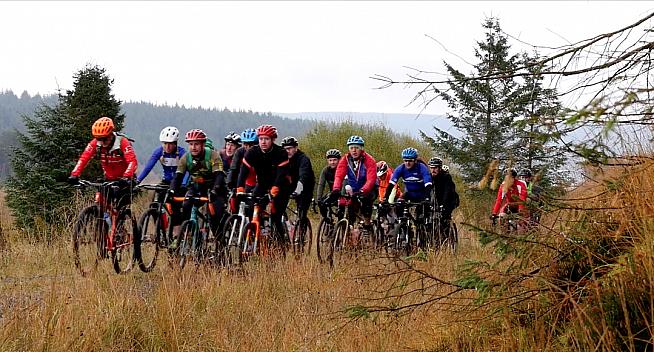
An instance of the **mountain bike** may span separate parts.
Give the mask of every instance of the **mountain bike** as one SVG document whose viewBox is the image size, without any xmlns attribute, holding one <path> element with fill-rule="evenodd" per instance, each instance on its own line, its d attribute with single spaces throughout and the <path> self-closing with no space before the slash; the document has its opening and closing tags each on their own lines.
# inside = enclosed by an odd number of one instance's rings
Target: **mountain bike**
<svg viewBox="0 0 654 352">
<path fill-rule="evenodd" d="M 169 186 L 164 184 L 141 184 L 135 187 L 135 190 L 145 189 L 155 191 L 155 197 L 147 209 L 140 218 L 139 225 L 141 237 L 138 262 L 140 269 L 144 272 L 149 272 L 153 270 L 156 264 L 160 249 L 166 249 L 172 241 L 172 205 L 167 202 Z"/>
<path fill-rule="evenodd" d="M 314 203 L 314 212 L 316 212 L 315 207 L 317 204 L 321 216 L 321 220 L 319 224 L 316 240 L 316 250 L 318 258 L 321 263 L 328 261 L 328 254 L 334 241 L 334 227 L 337 221 L 335 208 L 337 204 L 318 200 L 320 201 Z"/>
<path fill-rule="evenodd" d="M 222 247 L 215 248 L 222 242 L 218 240 L 212 241 L 212 231 L 211 216 L 216 210 L 208 197 L 193 195 L 187 195 L 183 197 L 173 197 L 173 200 L 179 202 L 191 202 L 192 206 L 191 211 L 190 218 L 182 222 L 178 239 L 174 251 L 177 263 L 180 269 L 184 268 L 186 263 L 190 260 L 194 260 L 197 265 L 215 260 L 219 262 L 221 259 L 214 257 L 223 255 Z"/>
<path fill-rule="evenodd" d="M 334 229 L 333 241 L 327 254 L 327 260 L 332 268 L 334 264 L 334 257 L 340 258 L 340 257 L 353 255 L 356 251 L 366 247 L 374 247 L 373 241 L 374 233 L 374 224 L 368 227 L 364 226 L 364 221 L 359 211 L 355 213 L 355 208 L 361 209 L 361 195 L 341 195 L 341 198 L 346 200 L 346 207 L 345 216 L 336 222 Z"/>
<path fill-rule="evenodd" d="M 308 214 L 308 210 L 300 210 L 296 208 L 295 209 L 289 206 L 287 209 L 287 214 L 291 215 L 287 224 L 287 232 L 293 251 L 294 255 L 298 256 L 302 254 L 306 251 L 308 255 L 311 249 L 313 235 L 312 226 L 307 214 Z"/>
<path fill-rule="evenodd" d="M 114 271 L 120 274 L 128 272 L 132 269 L 134 261 L 138 261 L 138 249 L 140 245 L 140 235 L 138 225 L 131 212 L 129 205 L 117 209 L 118 199 L 109 196 L 119 191 L 118 181 L 98 182 L 93 182 L 85 180 L 79 180 L 79 184 L 73 187 L 80 189 L 91 187 L 97 189 L 95 196 L 94 204 L 85 207 L 79 214 L 75 224 L 72 238 L 74 261 L 76 267 L 84 277 L 95 270 L 101 260 L 111 257 Z"/>
<path fill-rule="evenodd" d="M 244 241 L 243 236 L 245 233 L 244 229 L 251 222 L 247 215 L 253 211 L 254 203 L 255 199 L 251 193 L 242 193 L 236 195 L 237 201 L 239 202 L 238 213 L 232 215 L 228 218 L 224 227 L 223 237 L 227 243 L 224 247 L 224 254 L 226 265 L 231 265 L 244 262 L 246 258 L 242 250 L 242 245 Z"/>
<path fill-rule="evenodd" d="M 395 236 L 388 239 L 387 246 L 391 247 L 396 255 L 409 255 L 418 248 L 422 249 L 426 249 L 427 237 L 428 232 L 425 226 L 425 217 L 429 215 L 429 206 L 430 202 L 426 201 L 415 202 L 399 199 L 394 204 L 389 205 L 397 210 L 401 210 L 397 220 L 397 225 L 395 225 Z M 420 208 L 420 212 L 417 212 L 418 208 Z"/>
<path fill-rule="evenodd" d="M 444 226 L 444 220 L 442 215 L 443 211 L 443 206 L 437 206 L 432 214 L 431 221 L 432 234 L 428 243 L 430 248 L 439 249 L 447 249 L 453 254 L 455 254 L 458 247 L 458 230 L 456 224 L 451 217 Z"/>
<path fill-rule="evenodd" d="M 245 260 L 255 256 L 260 257 L 273 257 L 278 256 L 285 257 L 286 253 L 286 241 L 272 224 L 270 214 L 266 209 L 267 205 L 271 202 L 269 195 L 259 197 L 251 195 L 254 205 L 252 218 L 250 222 L 244 226 L 240 238 L 243 240 L 241 250 L 241 254 Z"/>
</svg>

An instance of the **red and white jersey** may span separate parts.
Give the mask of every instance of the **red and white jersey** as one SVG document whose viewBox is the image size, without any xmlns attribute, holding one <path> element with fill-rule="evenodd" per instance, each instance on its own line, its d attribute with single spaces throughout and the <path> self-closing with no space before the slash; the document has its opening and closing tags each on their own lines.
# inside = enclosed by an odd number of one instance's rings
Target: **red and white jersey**
<svg viewBox="0 0 654 352">
<path fill-rule="evenodd" d="M 492 213 L 496 215 L 503 212 L 506 212 L 505 208 L 508 206 L 512 208 L 518 208 L 518 211 L 523 211 L 527 197 L 527 186 L 525 182 L 516 178 L 515 178 L 512 185 L 505 191 L 505 181 L 500 185 L 494 207 Z"/>
<path fill-rule="evenodd" d="M 95 139 L 91 140 L 82 153 L 75 167 L 70 175 L 79 177 L 90 160 L 95 157 L 99 157 L 105 176 L 106 180 L 110 181 L 117 180 L 123 177 L 132 178 L 137 170 L 137 159 L 133 147 L 127 138 L 119 135 L 115 135 L 115 139 L 113 145 L 106 147 L 102 147 L 100 142 Z"/>
</svg>

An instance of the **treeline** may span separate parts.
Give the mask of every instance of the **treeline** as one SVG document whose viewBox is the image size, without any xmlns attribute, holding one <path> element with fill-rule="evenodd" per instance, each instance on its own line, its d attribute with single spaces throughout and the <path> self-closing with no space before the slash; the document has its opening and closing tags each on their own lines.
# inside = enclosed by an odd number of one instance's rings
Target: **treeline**
<svg viewBox="0 0 654 352">
<path fill-rule="evenodd" d="M 240 132 L 247 128 L 255 128 L 264 123 L 273 124 L 278 128 L 282 136 L 290 135 L 299 136 L 304 135 L 315 123 L 305 119 L 290 119 L 269 113 L 261 113 L 252 111 L 195 107 L 186 107 L 182 105 L 157 105 L 147 102 L 127 102 L 121 104 L 121 112 L 126 115 L 124 132 L 136 141 L 134 147 L 140 162 L 144 163 L 158 143 L 159 132 L 163 127 L 171 125 L 179 128 L 182 133 L 193 128 L 203 128 L 217 144 L 222 144 L 222 138 L 230 131 Z M 10 90 L 0 93 L 0 162 L 0 180 L 5 180 L 11 172 L 10 162 L 11 148 L 17 145 L 16 130 L 24 131 L 25 127 L 22 115 L 33 116 L 36 110 L 44 104 L 52 107 L 57 101 L 57 94 L 42 96 L 38 94 L 31 96 L 25 91 L 19 97 Z M 89 125 L 89 139 L 91 138 Z"/>
</svg>

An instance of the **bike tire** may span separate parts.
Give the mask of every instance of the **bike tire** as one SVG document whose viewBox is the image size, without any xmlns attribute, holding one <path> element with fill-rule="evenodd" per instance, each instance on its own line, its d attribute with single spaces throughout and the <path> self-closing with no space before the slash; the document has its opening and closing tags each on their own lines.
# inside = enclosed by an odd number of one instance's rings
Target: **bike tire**
<svg viewBox="0 0 654 352">
<path fill-rule="evenodd" d="M 395 249 L 396 255 L 401 256 L 399 255 L 409 256 L 411 249 L 411 242 L 410 244 L 411 239 L 408 226 L 405 224 L 401 224 L 398 230 L 395 241 Z"/>
<path fill-rule="evenodd" d="M 251 257 L 257 255 L 260 250 L 258 240 L 256 237 L 256 225 L 253 223 L 248 223 L 243 229 L 242 233 L 240 236 L 242 239 L 242 246 L 240 256 L 241 263 L 245 262 Z"/>
<path fill-rule="evenodd" d="M 229 217 L 225 225 L 222 236 L 225 241 L 224 256 L 225 265 L 229 266 L 242 263 L 241 254 L 240 237 L 241 233 L 240 229 L 242 220 L 240 216 L 234 216 Z"/>
<path fill-rule="evenodd" d="M 330 251 L 328 255 L 328 261 L 331 267 L 334 267 L 335 257 L 338 262 L 346 249 L 347 245 L 349 229 L 349 224 L 347 220 L 343 219 L 335 224 L 332 246 L 330 246 Z"/>
<path fill-rule="evenodd" d="M 305 254 L 308 255 L 310 254 L 312 242 L 313 234 L 312 229 L 311 222 L 307 217 L 303 220 L 298 220 L 294 225 L 293 247 L 294 253 L 297 256 Z"/>
<path fill-rule="evenodd" d="M 176 250 L 176 257 L 178 266 L 180 270 L 184 268 L 189 259 L 193 259 L 193 243 L 192 243 L 194 235 L 195 235 L 196 227 L 195 223 L 189 220 L 185 220 L 181 226 L 179 235 L 178 240 L 178 244 Z"/>
<path fill-rule="evenodd" d="M 163 244 L 165 228 L 164 230 L 162 227 L 161 215 L 157 208 L 149 208 L 141 217 L 139 223 L 139 227 L 141 235 L 140 245 L 136 248 L 138 260 L 138 264 L 141 271 L 146 272 L 151 272 L 156 265 L 159 251 Z"/>
<path fill-rule="evenodd" d="M 334 227 L 331 223 L 322 218 L 319 224 L 318 231 L 316 239 L 316 250 L 318 259 L 320 263 L 324 263 L 328 261 L 329 248 L 333 245 L 333 229 Z"/>
<path fill-rule="evenodd" d="M 82 276 L 86 276 L 96 270 L 100 260 L 108 257 L 105 233 L 107 229 L 106 223 L 100 215 L 100 208 L 96 205 L 92 205 L 83 209 L 79 215 L 75 225 L 72 238 L 74 263 Z"/>
<path fill-rule="evenodd" d="M 115 272 L 119 274 L 123 274 L 131 271 L 134 263 L 139 261 L 137 250 L 140 246 L 141 237 L 137 221 L 133 217 L 130 209 L 122 209 L 117 217 L 114 236 L 114 245 L 111 253 Z"/>
<path fill-rule="evenodd" d="M 451 254 L 456 254 L 458 247 L 458 230 L 455 222 L 451 220 L 449 228 L 447 248 L 448 248 Z"/>
</svg>

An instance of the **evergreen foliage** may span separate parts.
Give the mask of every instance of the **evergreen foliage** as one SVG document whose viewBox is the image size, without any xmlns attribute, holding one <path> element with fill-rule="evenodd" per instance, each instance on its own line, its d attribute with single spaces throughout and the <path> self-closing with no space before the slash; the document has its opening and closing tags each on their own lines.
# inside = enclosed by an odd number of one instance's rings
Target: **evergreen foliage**
<svg viewBox="0 0 654 352">
<path fill-rule="evenodd" d="M 498 19 L 488 18 L 482 25 L 486 31 L 484 40 L 476 43 L 475 56 L 479 61 L 474 67 L 474 72 L 468 76 L 445 62 L 446 69 L 452 78 L 447 91 L 438 92 L 452 110 L 447 117 L 463 135 L 458 138 L 447 132 L 435 127 L 436 135 L 432 138 L 423 133 L 422 135 L 435 149 L 442 152 L 461 166 L 462 175 L 466 181 L 473 182 L 481 180 L 492 161 L 498 159 L 505 164 L 535 167 L 550 159 L 552 154 L 556 154 L 557 150 L 551 142 L 556 135 L 551 133 L 554 126 L 543 124 L 558 113 L 560 106 L 556 98 L 556 91 L 542 88 L 542 76 L 529 77 L 525 80 L 519 80 L 511 75 L 520 65 L 535 59 L 512 54 L 506 36 L 502 33 Z M 534 73 L 541 68 L 533 66 Z"/>
<path fill-rule="evenodd" d="M 34 116 L 23 115 L 26 132 L 17 134 L 19 147 L 14 148 L 11 163 L 14 175 L 8 179 L 6 200 L 19 227 L 28 231 L 33 229 L 38 223 L 54 224 L 61 220 L 64 209 L 69 205 L 73 189 L 63 182 L 70 173 L 84 148 L 92 138 L 90 126 L 101 116 L 107 116 L 113 118 L 118 130 L 123 125 L 124 115 L 120 113 L 120 103 L 111 93 L 112 81 L 100 66 L 87 66 L 74 76 L 73 90 L 67 90 L 65 94 L 59 94 L 57 103 L 53 106 L 43 105 L 35 111 Z M 97 163 L 93 166 L 89 165 L 83 174 L 83 178 L 95 178 L 101 176 L 101 171 Z"/>
</svg>

